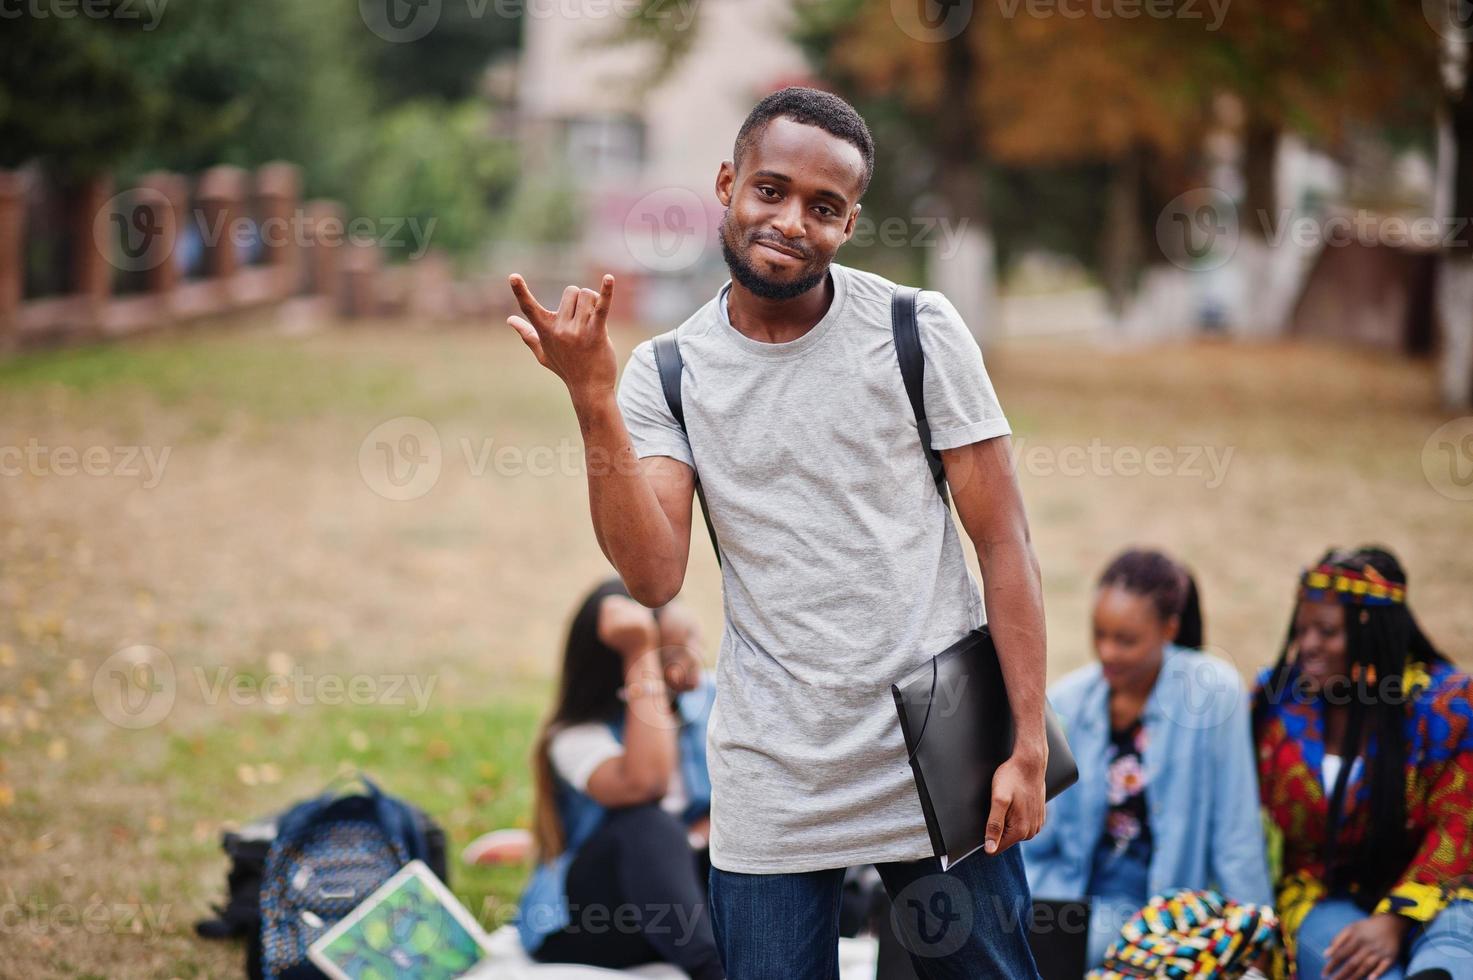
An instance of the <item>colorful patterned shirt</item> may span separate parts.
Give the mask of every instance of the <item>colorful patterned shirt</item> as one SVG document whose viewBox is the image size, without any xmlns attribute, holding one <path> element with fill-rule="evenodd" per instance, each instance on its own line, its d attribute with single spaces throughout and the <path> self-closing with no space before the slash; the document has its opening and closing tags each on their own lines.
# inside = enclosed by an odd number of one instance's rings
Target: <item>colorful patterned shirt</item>
<svg viewBox="0 0 1473 980">
<path fill-rule="evenodd" d="M 1473 898 L 1473 680 L 1449 665 L 1413 663 L 1402 676 L 1408 702 L 1404 732 L 1407 759 L 1406 796 L 1408 863 L 1402 875 L 1374 906 L 1373 913 L 1394 912 L 1419 922 L 1431 921 L 1450 901 Z M 1262 802 L 1282 836 L 1282 869 L 1278 889 L 1278 911 L 1290 949 L 1304 916 L 1327 892 L 1324 853 L 1328 837 L 1329 793 L 1322 784 L 1324 700 L 1294 696 L 1297 670 L 1292 668 L 1283 695 L 1271 706 L 1257 745 Z M 1369 825 L 1370 764 L 1355 767 L 1346 787 L 1341 847 L 1354 852 L 1364 840 Z M 1376 747 L 1373 740 L 1363 753 L 1367 760 L 1374 758 Z M 1259 677 L 1260 690 L 1272 678 L 1269 670 Z"/>
</svg>

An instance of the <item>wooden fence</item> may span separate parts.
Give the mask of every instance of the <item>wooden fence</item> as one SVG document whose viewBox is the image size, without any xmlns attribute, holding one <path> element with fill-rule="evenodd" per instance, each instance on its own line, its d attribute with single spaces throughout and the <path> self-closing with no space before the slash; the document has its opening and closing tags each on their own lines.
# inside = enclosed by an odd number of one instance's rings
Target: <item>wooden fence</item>
<svg viewBox="0 0 1473 980">
<path fill-rule="evenodd" d="M 483 315 L 495 301 L 483 285 L 454 282 L 447 259 L 431 250 L 406 266 L 385 263 L 379 237 L 358 234 L 338 203 L 328 200 L 301 201 L 301 174 L 296 166 L 278 161 L 251 172 L 227 165 L 211 168 L 193 180 L 173 173 L 153 173 L 118 193 L 110 177 L 97 177 L 57 190 L 39 169 L 0 171 L 0 351 L 49 342 L 100 339 L 276 304 L 295 317 L 321 319 L 405 314 L 425 321 Z"/>
</svg>

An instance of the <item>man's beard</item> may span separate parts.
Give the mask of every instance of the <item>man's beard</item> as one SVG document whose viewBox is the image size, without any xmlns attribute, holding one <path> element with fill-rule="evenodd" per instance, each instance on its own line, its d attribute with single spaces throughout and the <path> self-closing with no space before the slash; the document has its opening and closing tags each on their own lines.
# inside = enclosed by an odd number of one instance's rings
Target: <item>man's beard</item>
<svg viewBox="0 0 1473 980">
<path fill-rule="evenodd" d="M 807 292 L 824 280 L 828 273 L 828 263 L 791 281 L 772 279 L 762 273 L 732 246 L 730 236 L 735 231 L 729 208 L 724 217 L 719 235 L 724 259 L 734 280 L 759 297 L 770 300 L 789 300 Z"/>
</svg>

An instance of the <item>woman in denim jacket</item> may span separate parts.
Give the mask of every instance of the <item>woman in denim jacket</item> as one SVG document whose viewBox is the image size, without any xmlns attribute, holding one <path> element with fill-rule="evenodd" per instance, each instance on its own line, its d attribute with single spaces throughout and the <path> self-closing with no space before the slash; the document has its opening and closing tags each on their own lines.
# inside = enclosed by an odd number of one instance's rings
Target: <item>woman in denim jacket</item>
<svg viewBox="0 0 1473 980">
<path fill-rule="evenodd" d="M 1249 716 L 1241 678 L 1231 664 L 1201 651 L 1202 623 L 1195 584 L 1187 570 L 1157 551 L 1133 550 L 1116 557 L 1099 579 L 1093 614 L 1093 641 L 1098 661 L 1069 674 L 1050 689 L 1050 698 L 1064 724 L 1080 772 L 1079 784 L 1050 802 L 1043 832 L 1023 845 L 1031 894 L 1038 899 L 1090 901 L 1089 952 L 1090 966 L 1098 965 L 1125 922 L 1153 896 L 1179 889 L 1215 888 L 1230 900 L 1268 905 L 1271 900 Z"/>
<path fill-rule="evenodd" d="M 704 886 L 711 792 L 705 754 L 707 721 L 714 693 L 692 648 L 700 639 L 693 618 L 675 602 L 654 613 L 634 601 L 616 578 L 595 589 L 575 615 L 568 637 L 558 697 L 533 751 L 536 792 L 533 834 L 539 861 L 519 903 L 518 931 L 525 950 L 538 961 L 578 963 L 616 969 L 657 961 L 673 963 L 695 980 L 721 980 L 724 976 L 707 911 Z"/>
</svg>

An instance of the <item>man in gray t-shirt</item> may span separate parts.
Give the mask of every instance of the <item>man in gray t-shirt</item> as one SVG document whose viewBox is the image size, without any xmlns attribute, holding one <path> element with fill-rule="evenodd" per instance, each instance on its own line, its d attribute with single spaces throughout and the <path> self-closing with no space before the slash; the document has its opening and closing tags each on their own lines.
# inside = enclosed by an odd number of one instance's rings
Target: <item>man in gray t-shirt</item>
<svg viewBox="0 0 1473 980">
<path fill-rule="evenodd" d="M 614 282 L 606 276 L 600 293 L 568 287 L 559 311 L 543 310 L 516 275 L 511 282 L 525 316 L 510 320 L 537 357 L 568 384 L 585 441 L 594 525 L 600 544 L 637 600 L 658 606 L 679 591 L 688 559 L 695 475 L 699 474 L 721 553 L 725 617 L 707 745 L 711 779 L 711 912 L 728 976 L 744 980 L 831 976 L 842 868 L 874 863 L 899 906 L 914 964 L 926 977 L 1035 976 L 1025 939 L 1028 896 L 1016 843 L 1036 834 L 1044 815 L 1044 628 L 1039 577 L 1011 465 L 1007 424 L 969 328 L 942 294 L 922 291 L 916 313 L 925 362 L 924 404 L 962 524 L 976 546 L 987 587 L 986 607 L 966 566 L 959 533 L 931 477 L 900 371 L 891 326 L 892 282 L 833 263 L 835 252 L 851 236 L 874 155 L 868 131 L 854 109 L 830 94 L 789 88 L 758 103 L 718 175 L 717 193 L 727 210 L 720 237 L 733 280 L 675 332 L 682 358 L 683 429 L 667 406 L 649 340 L 636 347 L 621 381 L 604 326 Z M 890 685 L 990 618 L 1017 723 L 1016 752 L 996 776 L 985 851 L 942 871 L 932 851 L 889 689 Z"/>
</svg>

